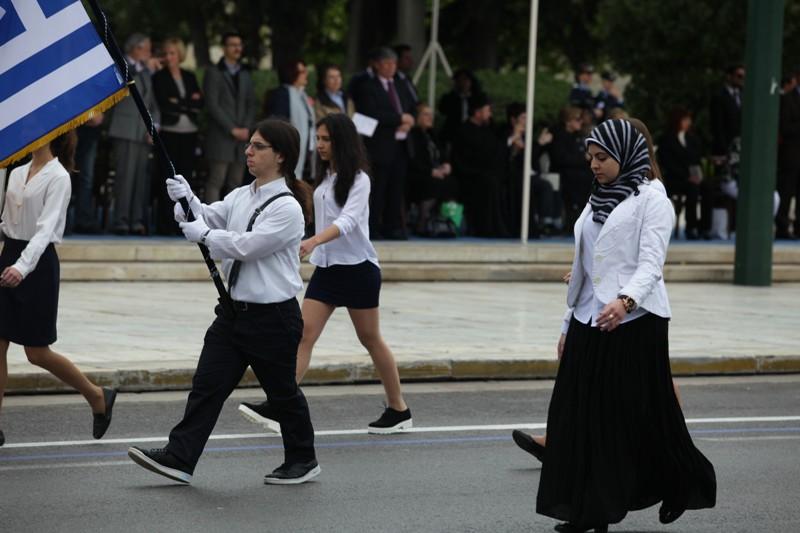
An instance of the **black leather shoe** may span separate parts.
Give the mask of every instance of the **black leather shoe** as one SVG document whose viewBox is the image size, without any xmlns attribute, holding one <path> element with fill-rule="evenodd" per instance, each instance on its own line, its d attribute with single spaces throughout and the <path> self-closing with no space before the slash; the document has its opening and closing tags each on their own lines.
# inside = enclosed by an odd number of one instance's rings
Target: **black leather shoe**
<svg viewBox="0 0 800 533">
<path fill-rule="evenodd" d="M 535 441 L 532 436 L 519 430 L 513 430 L 512 435 L 513 440 L 520 448 L 532 455 L 541 462 L 543 462 L 545 451 L 545 447 Z"/>
<path fill-rule="evenodd" d="M 584 533 L 588 531 L 593 531 L 596 533 L 607 533 L 608 529 L 608 525 L 600 526 L 594 526 L 584 527 L 578 526 L 568 522 L 558 524 L 554 527 L 555 531 L 562 533 Z"/>
<path fill-rule="evenodd" d="M 4 445 L 5 441 L 5 437 L 3 432 L 4 431 L 0 430 L 0 447 Z"/>
<path fill-rule="evenodd" d="M 192 481 L 193 470 L 185 465 L 166 448 L 145 450 L 137 447 L 131 447 L 128 451 L 129 458 L 139 465 L 152 472 L 157 473 L 173 480 L 188 484 Z"/>
<path fill-rule="evenodd" d="M 663 524 L 667 524 L 671 523 L 675 521 L 684 513 L 684 509 L 678 510 L 673 510 L 667 509 L 662 505 L 659 510 L 659 521 Z"/>
<path fill-rule="evenodd" d="M 277 484 L 281 485 L 300 484 L 305 482 L 319 475 L 322 470 L 315 459 L 304 463 L 285 463 L 276 469 L 271 473 L 265 476 L 264 481 L 265 484 Z"/>
<path fill-rule="evenodd" d="M 99 439 L 103 437 L 107 430 L 111 422 L 113 407 L 115 402 L 117 391 L 106 387 L 103 387 L 103 392 L 105 404 L 105 413 L 95 413 L 93 416 L 93 435 L 95 439 Z"/>
</svg>

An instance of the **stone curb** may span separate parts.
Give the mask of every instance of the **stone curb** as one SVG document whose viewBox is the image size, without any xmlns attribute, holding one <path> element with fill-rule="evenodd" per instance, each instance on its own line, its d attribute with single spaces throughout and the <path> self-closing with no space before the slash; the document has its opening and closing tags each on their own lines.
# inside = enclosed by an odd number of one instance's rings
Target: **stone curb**
<svg viewBox="0 0 800 533">
<path fill-rule="evenodd" d="M 557 370 L 557 360 L 529 359 L 529 360 L 440 360 L 399 363 L 402 381 L 453 381 L 531 379 L 553 379 Z M 722 358 L 702 357 L 675 358 L 670 362 L 674 376 L 728 375 L 742 375 L 800 373 L 800 356 L 749 356 Z M 87 375 L 93 382 L 106 386 L 112 386 L 127 392 L 145 392 L 190 389 L 194 368 L 153 370 L 127 370 L 87 371 Z M 310 368 L 303 385 L 373 383 L 379 381 L 373 367 L 370 363 L 336 364 Z M 21 394 L 71 392 L 72 390 L 47 372 L 10 374 L 5 394 Z M 254 387 L 259 385 L 249 368 L 239 387 Z"/>
</svg>

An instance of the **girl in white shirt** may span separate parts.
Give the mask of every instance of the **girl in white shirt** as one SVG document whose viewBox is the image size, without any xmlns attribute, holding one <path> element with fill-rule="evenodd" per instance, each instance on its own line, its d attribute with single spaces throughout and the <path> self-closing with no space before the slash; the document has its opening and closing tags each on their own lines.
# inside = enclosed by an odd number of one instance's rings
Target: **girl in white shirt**
<svg viewBox="0 0 800 533">
<path fill-rule="evenodd" d="M 51 373 L 80 392 L 90 405 L 94 414 L 93 437 L 99 439 L 104 435 L 110 423 L 116 391 L 94 385 L 65 357 L 53 351 L 50 347 L 57 339 L 56 325 L 57 319 L 60 267 L 54 244 L 62 240 L 71 190 L 69 170 L 74 170 L 74 158 L 77 136 L 74 131 L 70 131 L 33 152 L 32 161 L 13 170 L 10 176 L 0 226 L 0 241 L 4 241 L 0 257 L 0 405 L 7 381 L 7 353 L 10 343 L 22 345 L 29 361 Z M 4 444 L 4 435 L 0 429 L 0 445 Z"/>
<path fill-rule="evenodd" d="M 359 339 L 371 356 L 384 387 L 388 404 L 381 417 L 368 425 L 368 432 L 378 434 L 391 434 L 412 427 L 411 413 L 403 398 L 397 366 L 391 351 L 380 334 L 379 303 L 381 275 L 376 252 L 369 239 L 369 212 L 370 178 L 364 171 L 367 167 L 365 150 L 353 123 L 345 114 L 331 114 L 318 121 L 316 132 L 318 159 L 314 206 L 316 235 L 301 242 L 300 256 L 310 255 L 310 262 L 316 266 L 306 291 L 302 306 L 304 327 L 297 358 L 297 382 L 301 381 L 309 366 L 313 348 L 336 307 L 346 307 Z M 245 416 L 275 430 L 274 416 L 268 403 L 257 404 L 243 403 L 239 408 Z"/>
</svg>

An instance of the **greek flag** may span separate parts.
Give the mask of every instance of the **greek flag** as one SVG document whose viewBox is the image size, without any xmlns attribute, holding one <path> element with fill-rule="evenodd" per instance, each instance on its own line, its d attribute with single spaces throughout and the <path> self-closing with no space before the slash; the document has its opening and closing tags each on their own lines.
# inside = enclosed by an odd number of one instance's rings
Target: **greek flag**
<svg viewBox="0 0 800 533">
<path fill-rule="evenodd" d="M 127 86 L 90 20 L 80 0 L 0 0 L 0 169 L 61 134 L 83 123 L 94 114 L 110 107 L 127 95 Z"/>
</svg>

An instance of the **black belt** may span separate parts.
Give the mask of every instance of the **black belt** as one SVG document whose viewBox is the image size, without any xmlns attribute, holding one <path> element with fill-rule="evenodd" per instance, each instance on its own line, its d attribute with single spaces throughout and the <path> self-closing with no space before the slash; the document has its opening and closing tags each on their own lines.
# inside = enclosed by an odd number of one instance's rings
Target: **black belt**
<svg viewBox="0 0 800 533">
<path fill-rule="evenodd" d="M 269 303 L 257 303 L 238 301 L 232 301 L 235 310 L 241 312 L 256 311 L 269 309 L 278 307 L 291 301 L 291 299 L 283 302 Z"/>
</svg>

